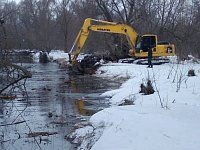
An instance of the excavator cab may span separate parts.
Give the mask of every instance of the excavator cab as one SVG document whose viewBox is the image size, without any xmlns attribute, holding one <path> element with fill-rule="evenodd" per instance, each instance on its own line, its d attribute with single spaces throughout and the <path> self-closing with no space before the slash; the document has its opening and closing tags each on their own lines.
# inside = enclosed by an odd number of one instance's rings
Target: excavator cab
<svg viewBox="0 0 200 150">
<path fill-rule="evenodd" d="M 157 36 L 153 35 L 146 35 L 142 36 L 138 36 L 137 39 L 135 49 L 136 49 L 136 53 L 148 52 L 148 49 L 152 49 L 154 48 L 155 50 L 157 43 Z"/>
<path fill-rule="evenodd" d="M 148 35 L 139 36 L 139 34 L 136 41 L 135 50 L 135 57 L 140 58 L 146 58 L 148 55 L 148 49 L 152 49 L 153 53 L 153 57 L 167 56 L 171 56 L 175 55 L 175 49 L 174 45 L 169 43 L 167 44 L 159 44 L 157 40 L 157 36 L 155 35 L 148 34 Z"/>
</svg>

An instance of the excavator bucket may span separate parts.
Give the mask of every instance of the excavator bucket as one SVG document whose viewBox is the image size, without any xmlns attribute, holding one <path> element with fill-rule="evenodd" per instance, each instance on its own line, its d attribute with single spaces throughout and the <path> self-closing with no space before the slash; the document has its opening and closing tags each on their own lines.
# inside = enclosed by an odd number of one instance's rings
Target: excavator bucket
<svg viewBox="0 0 200 150">
<path fill-rule="evenodd" d="M 72 62 L 68 67 L 71 74 L 76 74 L 80 75 L 89 74 L 94 74 L 96 70 L 97 70 L 100 65 L 100 58 L 96 56 L 86 56 L 80 61 Z"/>
</svg>

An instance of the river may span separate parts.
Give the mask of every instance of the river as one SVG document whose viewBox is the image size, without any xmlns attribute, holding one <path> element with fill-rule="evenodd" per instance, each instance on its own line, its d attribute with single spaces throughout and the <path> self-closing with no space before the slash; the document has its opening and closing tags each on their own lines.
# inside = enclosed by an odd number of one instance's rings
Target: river
<svg viewBox="0 0 200 150">
<path fill-rule="evenodd" d="M 67 69 L 60 69 L 58 65 L 52 62 L 44 64 L 31 62 L 33 61 L 27 61 L 19 62 L 31 71 L 34 76 L 26 81 L 26 90 L 28 94 L 28 98 L 18 97 L 15 100 L 9 101 L 0 100 L 0 140 L 1 140 L 0 149 L 4 150 L 29 150 L 27 149 L 35 150 L 39 149 L 46 150 L 76 150 L 77 145 L 72 144 L 64 138 L 69 133 L 74 130 L 73 129 L 74 124 L 89 119 L 90 115 L 104 108 L 109 106 L 108 102 L 108 98 L 100 98 L 99 95 L 106 91 L 118 88 L 121 84 L 122 81 L 116 81 L 89 75 L 75 76 L 68 75 Z M 91 111 L 81 111 L 77 106 L 77 102 L 82 100 L 87 100 L 89 104 L 86 109 Z M 17 124 L 13 125 L 5 125 L 13 122 L 14 119 Z"/>
</svg>

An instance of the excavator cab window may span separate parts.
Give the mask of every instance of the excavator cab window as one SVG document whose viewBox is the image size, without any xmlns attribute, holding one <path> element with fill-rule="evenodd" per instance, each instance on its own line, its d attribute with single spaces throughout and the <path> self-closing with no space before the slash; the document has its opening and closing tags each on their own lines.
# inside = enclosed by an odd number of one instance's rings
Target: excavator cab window
<svg viewBox="0 0 200 150">
<path fill-rule="evenodd" d="M 141 50 L 144 52 L 148 52 L 149 47 L 150 48 L 152 48 L 156 47 L 156 37 L 154 36 L 138 36 L 136 42 L 136 47 L 135 45 L 136 53 L 140 53 L 140 49 Z"/>
<path fill-rule="evenodd" d="M 154 36 L 143 36 L 141 40 L 141 50 L 144 52 L 148 52 L 149 47 L 150 49 L 156 47 L 156 37 Z"/>
<path fill-rule="evenodd" d="M 142 37 L 141 36 L 137 36 L 136 43 L 135 47 L 136 53 L 140 53 L 141 47 L 142 40 L 141 42 Z"/>
<path fill-rule="evenodd" d="M 151 49 L 155 47 L 156 47 L 156 37 L 154 36 L 143 36 L 141 40 L 141 50 L 143 50 L 143 52 L 148 52 L 149 47 Z"/>
</svg>

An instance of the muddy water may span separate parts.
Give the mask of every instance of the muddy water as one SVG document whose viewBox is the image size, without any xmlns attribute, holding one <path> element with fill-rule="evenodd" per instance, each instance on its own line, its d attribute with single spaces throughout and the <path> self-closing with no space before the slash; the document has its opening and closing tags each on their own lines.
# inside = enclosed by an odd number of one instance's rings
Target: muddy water
<svg viewBox="0 0 200 150">
<path fill-rule="evenodd" d="M 91 114 L 89 113 L 85 114 L 77 108 L 77 100 L 87 100 L 88 102 L 86 107 L 93 113 L 103 108 L 108 106 L 108 102 L 106 98 L 99 98 L 100 94 L 108 90 L 117 88 L 121 85 L 121 81 L 111 81 L 108 79 L 99 78 L 94 76 L 69 76 L 66 70 L 62 69 L 59 69 L 58 65 L 54 63 L 43 64 L 37 63 L 26 63 L 25 66 L 30 67 L 33 74 L 32 78 L 27 80 L 26 87 L 28 94 L 28 99 L 23 99 L 19 97 L 15 100 L 11 101 L 0 101 L 0 124 L 3 125 L 11 123 L 15 120 L 19 124 L 12 125 L 0 126 L 0 141 L 4 141 L 0 145 L 0 149 L 13 150 L 29 149 L 34 150 L 38 149 L 51 150 L 76 150 L 76 145 L 71 144 L 65 139 L 65 135 L 71 132 L 75 123 L 88 119 L 89 117 L 83 115 Z M 34 133 L 36 134 L 29 134 Z"/>
</svg>

